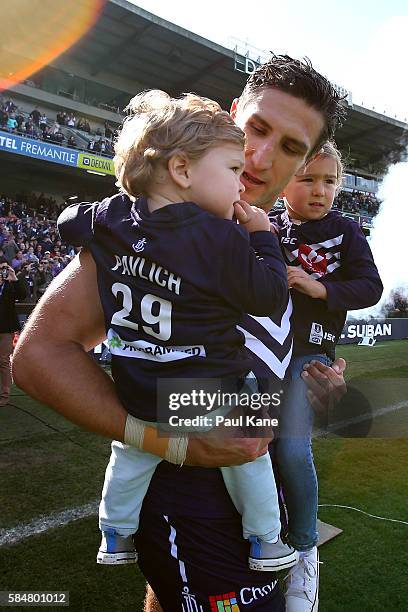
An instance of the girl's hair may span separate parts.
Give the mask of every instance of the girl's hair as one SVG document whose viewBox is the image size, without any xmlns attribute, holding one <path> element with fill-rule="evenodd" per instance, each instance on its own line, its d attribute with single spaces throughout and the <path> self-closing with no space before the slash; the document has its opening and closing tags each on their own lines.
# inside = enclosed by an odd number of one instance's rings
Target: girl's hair
<svg viewBox="0 0 408 612">
<path fill-rule="evenodd" d="M 212 100 L 188 93 L 175 100 L 161 90 L 152 90 L 136 95 L 130 102 L 126 109 L 130 114 L 125 120 L 116 142 L 114 162 L 117 181 L 116 185 L 131 197 L 135 197 L 146 194 L 156 168 L 160 165 L 164 167 L 173 154 L 184 153 L 191 159 L 199 159 L 208 149 L 218 146 L 222 143 L 234 143 L 244 148 L 245 136 L 242 130 L 236 126 L 228 113 Z"/>
<path fill-rule="evenodd" d="M 304 165 L 297 173 L 298 175 L 307 171 L 307 167 L 313 162 L 322 157 L 331 157 L 335 159 L 336 163 L 337 176 L 336 185 L 336 195 L 340 190 L 342 185 L 344 168 L 343 167 L 342 157 L 340 152 L 333 141 L 326 141 L 323 145 L 312 158 L 307 161 Z"/>
</svg>

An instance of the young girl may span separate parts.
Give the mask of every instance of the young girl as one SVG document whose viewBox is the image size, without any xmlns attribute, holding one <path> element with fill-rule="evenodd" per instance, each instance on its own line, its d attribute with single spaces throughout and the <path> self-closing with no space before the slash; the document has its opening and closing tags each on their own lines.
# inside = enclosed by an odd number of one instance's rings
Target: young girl
<svg viewBox="0 0 408 612">
<path fill-rule="evenodd" d="M 115 167 L 121 194 L 92 205 L 79 205 L 68 208 L 59 219 L 60 234 L 71 243 L 86 245 L 91 251 L 97 266 L 99 291 L 105 317 L 107 338 L 112 351 L 112 373 L 119 397 L 128 412 L 143 421 L 129 421 L 124 438 L 147 451 L 143 422 L 157 422 L 158 385 L 165 379 L 194 379 L 207 378 L 239 381 L 250 374 L 252 360 L 244 349 L 244 335 L 236 328 L 243 314 L 268 315 L 288 297 L 286 270 L 276 237 L 264 212 L 239 201 L 244 188 L 239 179 L 244 167 L 244 134 L 215 102 L 189 94 L 176 101 L 160 90 L 137 95 L 129 105 L 132 115 L 125 122 L 115 147 Z M 111 458 L 107 469 L 100 511 L 102 542 L 97 559 L 99 563 L 113 564 L 134 562 L 136 558 L 132 537 L 138 527 L 140 509 L 154 471 L 161 458 L 114 441 Z M 279 508 L 270 457 L 267 453 L 255 461 L 238 467 L 222 468 L 225 484 L 238 511 L 242 514 L 244 537 L 251 538 L 250 568 L 273 571 L 289 567 L 298 560 L 298 552 L 280 540 Z M 185 435 L 170 439 L 166 459 L 182 464 L 188 440 Z M 90 215 L 93 222 L 84 224 L 93 230 L 82 233 L 81 219 Z M 234 211 L 243 222 L 244 229 L 233 221 Z M 249 383 L 240 390 L 250 393 Z"/>
<path fill-rule="evenodd" d="M 283 254 L 288 265 L 288 280 L 293 303 L 292 326 L 294 337 L 293 355 L 288 375 L 289 383 L 280 412 L 280 433 L 277 445 L 277 459 L 283 484 L 289 520 L 289 541 L 300 553 L 300 562 L 289 571 L 286 599 L 287 610 L 292 611 L 317 609 L 318 561 L 316 544 L 318 539 L 317 526 L 317 481 L 311 447 L 311 434 L 313 422 L 313 411 L 307 396 L 307 387 L 300 376 L 305 363 L 315 359 L 329 365 L 335 357 L 335 348 L 344 325 L 348 310 L 364 308 L 374 305 L 381 298 L 382 284 L 368 244 L 358 224 L 331 210 L 335 196 L 342 183 L 342 164 L 340 154 L 332 143 L 328 142 L 314 158 L 298 171 L 284 191 L 285 212 L 273 216 L 273 224 L 279 228 L 279 238 Z"/>
</svg>

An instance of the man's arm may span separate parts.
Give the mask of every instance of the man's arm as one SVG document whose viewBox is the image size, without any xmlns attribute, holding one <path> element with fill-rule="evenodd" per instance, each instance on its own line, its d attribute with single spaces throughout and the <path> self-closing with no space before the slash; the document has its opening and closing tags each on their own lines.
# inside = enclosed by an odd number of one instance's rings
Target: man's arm
<svg viewBox="0 0 408 612">
<path fill-rule="evenodd" d="M 122 441 L 127 413 L 120 403 L 111 379 L 86 352 L 105 339 L 104 317 L 98 294 L 95 265 L 91 254 L 84 251 L 57 276 L 32 314 L 26 325 L 15 350 L 13 360 L 13 376 L 17 385 L 37 400 L 50 406 L 68 419 L 89 430 L 110 438 Z"/>
<path fill-rule="evenodd" d="M 116 393 L 113 381 L 86 352 L 101 342 L 105 337 L 104 317 L 98 294 L 95 262 L 89 252 L 83 251 L 54 280 L 33 312 L 22 333 L 13 357 L 13 374 L 16 384 L 37 400 L 49 406 L 81 427 L 112 439 L 123 441 L 127 414 Z M 253 460 L 267 450 L 267 439 L 230 439 L 226 445 L 226 439 L 210 437 L 189 440 L 185 464 L 207 467 L 216 467 L 228 465 L 237 465 Z M 149 428 L 153 445 L 149 451 L 164 458 L 165 453 L 154 448 L 163 449 L 163 439 L 158 438 L 157 429 Z"/>
</svg>

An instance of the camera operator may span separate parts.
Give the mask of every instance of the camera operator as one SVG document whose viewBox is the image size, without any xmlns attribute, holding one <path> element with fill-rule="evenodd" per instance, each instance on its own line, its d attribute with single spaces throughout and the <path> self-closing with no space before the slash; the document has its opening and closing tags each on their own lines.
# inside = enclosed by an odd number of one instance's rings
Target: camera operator
<svg viewBox="0 0 408 612">
<path fill-rule="evenodd" d="M 25 287 L 26 293 L 26 297 L 23 301 L 26 303 L 36 303 L 39 297 L 38 288 L 45 283 L 45 276 L 44 272 L 39 270 L 39 266 L 38 262 L 31 262 L 26 261 L 21 268 L 21 274 L 19 276 Z"/>
<path fill-rule="evenodd" d="M 54 277 L 49 259 L 44 257 L 40 262 L 38 269 L 39 274 L 41 279 L 38 284 L 38 294 L 41 295 L 44 293 Z"/>
<path fill-rule="evenodd" d="M 8 264 L 6 257 L 1 257 L 0 260 L 0 377 L 1 383 L 0 406 L 4 406 L 8 403 L 12 379 L 11 375 L 10 358 L 13 348 L 13 338 L 14 332 L 20 330 L 20 326 L 15 307 L 15 300 L 23 300 L 26 296 L 26 292 L 25 285 L 20 273 L 16 274 L 12 267 Z"/>
</svg>

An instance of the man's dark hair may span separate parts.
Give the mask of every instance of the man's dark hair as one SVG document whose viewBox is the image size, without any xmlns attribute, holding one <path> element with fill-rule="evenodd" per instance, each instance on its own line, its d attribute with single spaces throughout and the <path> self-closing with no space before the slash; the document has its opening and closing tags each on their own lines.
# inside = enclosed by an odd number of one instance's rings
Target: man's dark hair
<svg viewBox="0 0 408 612">
<path fill-rule="evenodd" d="M 271 59 L 257 68 L 250 76 L 240 98 L 240 103 L 245 105 L 248 98 L 252 97 L 258 90 L 269 87 L 280 90 L 304 101 L 313 108 L 322 114 L 325 122 L 325 126 L 320 135 L 318 141 L 309 153 L 308 158 L 312 157 L 326 141 L 333 140 L 336 129 L 341 125 L 347 114 L 344 105 L 340 104 L 345 97 L 338 93 L 330 81 L 315 70 L 307 57 L 303 61 L 294 59 L 287 55 L 272 55 Z"/>
</svg>

